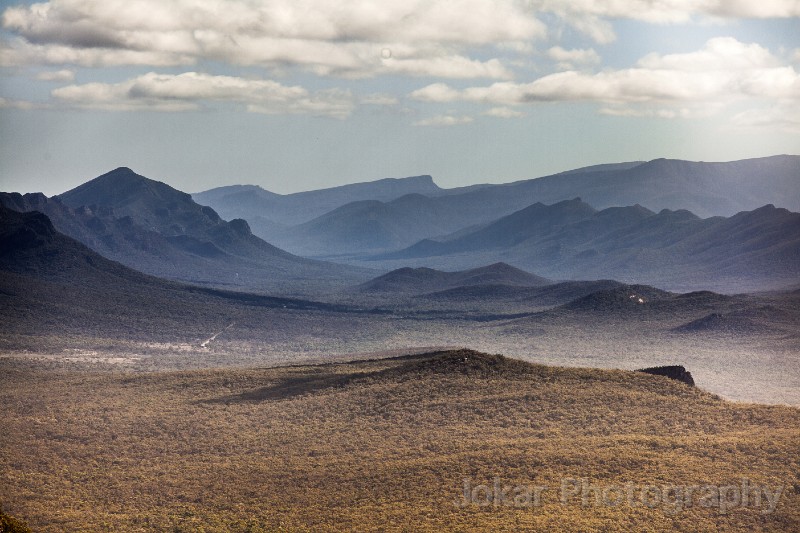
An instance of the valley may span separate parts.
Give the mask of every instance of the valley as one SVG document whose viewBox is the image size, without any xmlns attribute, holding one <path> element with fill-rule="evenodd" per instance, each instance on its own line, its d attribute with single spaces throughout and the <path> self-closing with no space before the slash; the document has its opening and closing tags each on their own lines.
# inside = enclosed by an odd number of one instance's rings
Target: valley
<svg viewBox="0 0 800 533">
<path fill-rule="evenodd" d="M 243 0 L 13 0 L 0 13 L 0 533 L 363 533 L 516 532 L 591 533 L 800 533 L 800 0 L 739 1 L 617 0 L 612 2 L 532 0 L 407 1 Z"/>
<path fill-rule="evenodd" d="M 240 186 L 193 196 L 237 206 L 242 217 L 268 199 L 280 216 L 332 209 L 311 220 L 270 220 L 271 227 L 307 242 L 304 255 L 295 255 L 253 234 L 261 219 L 228 219 L 169 186 L 122 167 L 59 196 L 0 192 L 0 396 L 7 407 L 0 444 L 0 500 L 39 531 L 85 530 L 178 531 L 368 530 L 517 529 L 615 531 L 647 529 L 775 531 L 799 524 L 796 470 L 800 397 L 800 214 L 770 204 L 728 216 L 700 217 L 684 209 L 654 211 L 640 204 L 599 208 L 579 198 L 532 203 L 491 220 L 493 185 L 442 190 L 428 177 L 386 180 L 286 198 Z M 655 482 L 675 487 L 740 485 L 743 479 L 774 495 L 772 511 L 730 503 L 703 506 L 693 500 L 647 507 L 641 494 L 624 505 L 583 505 L 577 486 L 646 487 Z M 518 507 L 472 499 L 497 483 L 545 491 L 535 504 Z M 689 371 L 696 386 L 632 371 L 675 364 Z M 481 203 L 486 218 L 449 216 L 447 205 L 456 199 Z M 575 177 L 630 172 L 642 165 L 632 163 L 575 171 Z M 386 204 L 402 216 L 405 234 L 381 222 Z M 326 257 L 315 242 L 342 253 Z M 423 233 L 439 236 L 414 242 Z"/>
</svg>

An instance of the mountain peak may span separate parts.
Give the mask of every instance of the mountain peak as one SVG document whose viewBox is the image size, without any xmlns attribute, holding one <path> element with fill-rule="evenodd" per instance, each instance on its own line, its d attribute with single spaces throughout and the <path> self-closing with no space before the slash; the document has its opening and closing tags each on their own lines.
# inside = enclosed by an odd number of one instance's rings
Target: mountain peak
<svg viewBox="0 0 800 533">
<path fill-rule="evenodd" d="M 185 201 L 191 197 L 187 194 L 177 190 L 164 183 L 149 179 L 136 173 L 128 167 L 119 167 L 58 196 L 67 205 L 74 208 L 86 205 L 95 205 L 116 208 L 126 206 L 132 202 L 141 200 L 146 197 L 152 197 L 161 200 L 170 200 Z"/>
<path fill-rule="evenodd" d="M 147 182 L 154 181 L 138 174 L 130 168 L 122 166 L 124 167 L 118 167 L 106 173 L 101 175 L 87 183 L 91 183 L 94 181 L 102 182 L 107 181 L 112 181 L 117 182 L 121 181 L 130 182 Z"/>
<path fill-rule="evenodd" d="M 129 174 L 136 175 L 136 173 L 131 169 L 129 167 L 121 166 L 107 173 L 106 175 L 122 175 Z"/>
</svg>

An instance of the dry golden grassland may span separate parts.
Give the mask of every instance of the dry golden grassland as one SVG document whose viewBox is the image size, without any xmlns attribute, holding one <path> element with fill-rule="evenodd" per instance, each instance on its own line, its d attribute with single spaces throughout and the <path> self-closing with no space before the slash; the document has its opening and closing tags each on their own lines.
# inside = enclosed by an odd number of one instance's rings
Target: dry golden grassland
<svg viewBox="0 0 800 533">
<path fill-rule="evenodd" d="M 731 403 L 669 379 L 635 372 L 547 367 L 462 350 L 403 359 L 263 369 L 234 369 L 152 373 L 92 372 L 46 367 L 22 360 L 0 359 L 0 403 L 3 407 L 3 427 L 0 436 L 0 502 L 7 513 L 25 521 L 36 531 L 431 531 L 436 530 L 551 531 L 800 531 L 800 409 L 789 407 Z M 765 503 L 735 504 L 732 491 L 723 506 L 711 499 L 665 497 L 648 508 L 637 491 L 633 500 L 611 505 L 614 487 L 740 486 L 744 478 L 752 487 L 783 488 L 772 514 Z M 489 501 L 496 478 L 520 500 Z M 562 485 L 575 492 L 584 478 L 590 489 L 584 506 L 580 493 L 560 502 Z M 546 486 L 537 502 L 524 500 L 525 487 Z M 464 504 L 464 480 L 478 499 Z M 607 500 L 595 500 L 605 487 Z"/>
</svg>

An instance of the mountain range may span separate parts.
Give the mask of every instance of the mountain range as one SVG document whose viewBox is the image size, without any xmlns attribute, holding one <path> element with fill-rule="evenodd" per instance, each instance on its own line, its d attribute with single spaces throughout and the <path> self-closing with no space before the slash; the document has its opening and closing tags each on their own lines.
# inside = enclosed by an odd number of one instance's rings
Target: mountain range
<svg viewBox="0 0 800 533">
<path fill-rule="evenodd" d="M 542 323 L 577 324 L 589 319 L 595 324 L 620 321 L 676 323 L 674 332 L 686 335 L 721 332 L 786 334 L 797 320 L 797 291 L 764 298 L 719 295 L 708 291 L 679 295 L 646 285 L 630 285 L 611 280 L 554 282 L 502 263 L 464 271 L 447 272 L 426 268 L 402 268 L 354 287 L 354 300 L 349 303 L 328 303 L 228 291 L 182 284 L 147 275 L 104 257 L 74 239 L 60 233 L 47 216 L 39 212 L 20 212 L 0 206 L 0 314 L 6 327 L 11 327 L 15 335 L 2 341 L 14 345 L 14 338 L 40 335 L 45 331 L 58 334 L 191 342 L 229 323 L 237 323 L 237 334 L 247 339 L 300 334 L 297 324 L 307 324 L 319 329 L 326 322 L 337 324 L 341 334 L 345 323 L 355 332 L 368 323 L 372 329 L 399 310 L 401 317 L 411 311 L 410 324 L 419 318 L 450 320 L 499 321 L 500 330 L 535 326 Z M 504 312 L 512 301 L 528 313 Z M 357 302 L 379 302 L 377 307 L 365 308 Z M 453 313 L 443 313 L 440 302 L 452 306 Z M 274 326 L 264 331 L 265 321 Z M 462 310 L 459 301 L 468 303 Z"/>
<path fill-rule="evenodd" d="M 800 212 L 800 157 L 787 155 L 720 163 L 712 163 L 659 159 L 648 162 L 634 162 L 594 166 L 529 180 L 505 184 L 487 184 L 455 189 L 441 189 L 427 176 L 377 182 L 282 196 L 247 186 L 226 187 L 196 194 L 195 198 L 217 209 L 224 215 L 244 218 L 251 223 L 254 233 L 284 249 L 307 256 L 359 255 L 395 250 L 427 238 L 435 238 L 469 227 L 489 223 L 536 203 L 552 204 L 578 197 L 598 209 L 639 205 L 656 212 L 665 209 L 690 211 L 700 217 L 729 216 L 769 204 Z"/>
<path fill-rule="evenodd" d="M 375 257 L 376 262 L 384 266 L 404 264 L 454 268 L 469 268 L 499 260 L 553 279 L 613 279 L 645 283 L 667 288 L 693 290 L 705 288 L 731 292 L 791 286 L 800 274 L 800 214 L 769 205 L 729 217 L 700 218 L 686 210 L 653 212 L 639 205 L 598 211 L 579 198 L 551 205 L 535 204 L 473 231 L 462 232 L 437 240 L 427 239 L 400 251 Z"/>
<path fill-rule="evenodd" d="M 271 192 L 255 185 L 239 185 L 225 186 L 194 194 L 193 198 L 199 203 L 213 206 L 225 219 L 238 218 L 261 217 L 280 225 L 290 225 L 306 222 L 348 203 L 365 200 L 389 201 L 408 194 L 419 194 L 438 195 L 442 190 L 433 181 L 431 176 L 425 175 L 398 179 L 388 178 L 370 182 L 352 184 L 318 190 L 282 195 Z"/>
<path fill-rule="evenodd" d="M 780 289 L 796 284 L 800 270 L 800 215 L 775 204 L 792 206 L 799 203 L 800 156 L 777 156 L 729 163 L 696 163 L 666 160 L 601 165 L 504 185 L 481 185 L 448 190 L 437 187 L 430 176 L 382 180 L 290 195 L 277 195 L 248 186 L 231 186 L 192 196 L 122 166 L 51 199 L 39 193 L 0 193 L 0 205 L 19 211 L 40 211 L 48 216 L 57 230 L 74 238 L 105 257 L 150 275 L 196 284 L 309 298 L 366 282 L 382 272 L 408 267 L 423 267 L 448 272 L 470 270 L 501 262 L 553 281 L 613 279 L 628 283 L 645 283 L 673 290 L 711 289 L 726 292 Z M 269 218 L 274 239 L 264 240 L 252 232 L 250 223 L 242 218 L 223 219 L 213 207 L 196 203 L 202 197 L 245 215 L 254 210 Z M 768 198 L 775 201 L 730 215 L 700 216 L 751 205 Z M 685 208 L 654 210 L 654 205 L 672 204 L 699 209 L 700 215 Z M 424 292 L 442 292 L 462 286 L 443 284 Z M 576 190 L 582 195 L 557 199 Z M 640 199 L 640 203 L 605 206 Z"/>
<path fill-rule="evenodd" d="M 190 196 L 163 183 L 140 176 L 128 168 L 121 167 L 51 199 L 40 193 L 0 193 L 0 205 L 19 211 L 38 211 L 48 215 L 57 229 L 81 242 L 102 255 L 140 271 L 160 277 L 198 284 L 253 290 L 290 292 L 317 289 L 340 283 L 347 284 L 370 278 L 368 270 L 328 263 L 299 257 L 284 251 L 253 235 L 247 222 L 241 219 L 225 221 L 210 207 L 197 204 Z"/>
<path fill-rule="evenodd" d="M 694 375 L 716 390 L 743 399 L 798 402 L 790 360 L 796 352 L 800 291 L 728 296 L 706 291 L 678 294 L 646 285 L 609 280 L 552 282 L 502 263 L 460 272 L 405 268 L 353 285 L 342 293 L 318 293 L 319 299 L 279 297 L 187 285 L 146 275 L 103 257 L 76 240 L 60 233 L 45 214 L 0 209 L 0 351 L 16 354 L 35 353 L 66 360 L 112 357 L 136 370 L 181 369 L 205 366 L 285 364 L 411 347 L 468 345 L 497 349 L 562 365 L 638 368 L 689 361 Z"/>
<path fill-rule="evenodd" d="M 0 206 L 0 313 L 3 325 L 0 349 L 29 348 L 26 339 L 36 339 L 44 336 L 92 338 L 129 339 L 151 342 L 193 342 L 233 322 L 249 336 L 263 335 L 264 323 L 277 324 L 274 312 L 290 322 L 289 314 L 300 311 L 307 320 L 312 320 L 315 312 L 323 312 L 333 315 L 350 311 L 346 307 L 293 298 L 283 298 L 187 285 L 144 274 L 102 256 L 76 240 L 59 232 L 47 216 L 39 212 L 20 212 Z"/>
</svg>

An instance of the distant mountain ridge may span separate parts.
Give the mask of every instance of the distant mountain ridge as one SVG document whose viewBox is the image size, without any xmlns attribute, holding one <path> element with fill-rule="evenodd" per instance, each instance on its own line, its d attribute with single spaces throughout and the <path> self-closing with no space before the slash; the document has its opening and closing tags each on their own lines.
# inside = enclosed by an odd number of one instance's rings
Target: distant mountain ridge
<svg viewBox="0 0 800 533">
<path fill-rule="evenodd" d="M 403 178 L 387 178 L 369 182 L 351 184 L 311 191 L 280 195 L 254 185 L 237 185 L 221 187 L 193 194 L 193 198 L 200 204 L 213 206 L 223 218 L 241 218 L 260 217 L 274 224 L 283 225 L 291 225 L 306 222 L 348 203 L 366 200 L 390 201 L 408 194 L 422 194 L 435 195 L 442 191 L 428 174 Z"/>
<path fill-rule="evenodd" d="M 59 232 L 47 216 L 39 212 L 19 212 L 0 205 L 0 322 L 3 326 L 0 341 L 5 348 L 36 341 L 42 337 L 77 336 L 83 340 L 99 336 L 109 342 L 139 339 L 148 342 L 193 342 L 199 344 L 199 340 L 235 321 L 242 320 L 238 327 L 246 331 L 261 330 L 274 314 L 301 310 L 314 311 L 351 312 L 346 307 L 299 299 L 276 297 L 186 285 L 144 274 L 102 256 L 76 240 Z"/>
<path fill-rule="evenodd" d="M 279 290 L 304 284 L 351 283 L 369 277 L 363 270 L 297 257 L 274 246 L 253 235 L 246 220 L 223 221 L 212 208 L 195 203 L 190 196 L 163 183 L 141 176 L 122 166 L 52 199 L 40 194 L 0 193 L 0 205 L 20 211 L 41 211 L 49 216 L 58 230 L 78 240 L 103 255 L 137 270 L 161 277 L 196 283 L 256 290 Z"/>
<path fill-rule="evenodd" d="M 729 216 L 769 204 L 800 212 L 800 156 L 783 155 L 739 161 L 714 163 L 661 159 L 645 162 L 632 162 L 591 166 L 548 176 L 505 184 L 487 184 L 455 189 L 441 189 L 426 175 L 423 183 L 412 178 L 398 181 L 409 185 L 406 194 L 394 197 L 386 191 L 381 197 L 375 192 L 386 180 L 375 182 L 372 189 L 363 184 L 285 196 L 265 193 L 268 201 L 259 199 L 259 193 L 251 188 L 234 189 L 239 196 L 223 201 L 211 191 L 194 196 L 218 210 L 227 218 L 238 217 L 249 220 L 254 233 L 286 250 L 307 256 L 363 255 L 405 247 L 423 239 L 435 239 L 471 226 L 487 224 L 537 203 L 549 205 L 578 197 L 596 209 L 638 205 L 655 212 L 667 209 L 674 211 L 687 210 L 700 217 Z M 331 208 L 321 213 L 323 204 Z M 399 187 L 390 191 L 399 194 Z"/>
<path fill-rule="evenodd" d="M 640 206 L 606 209 L 599 212 L 579 198 L 547 206 L 536 204 L 471 232 L 461 233 L 456 237 L 422 241 L 399 252 L 375 256 L 376 264 L 390 266 L 398 263 L 453 268 L 466 268 L 500 260 L 554 279 L 615 279 L 690 290 L 709 288 L 724 291 L 751 290 L 757 287 L 781 288 L 794 283 L 800 270 L 800 214 L 769 205 L 733 216 L 702 219 L 685 210 L 654 213 Z"/>
</svg>

